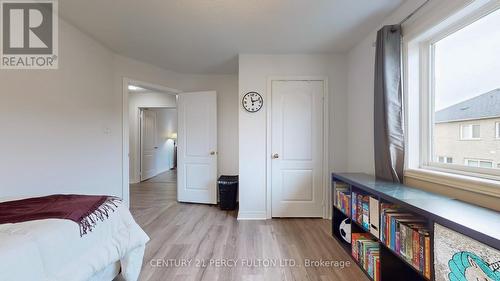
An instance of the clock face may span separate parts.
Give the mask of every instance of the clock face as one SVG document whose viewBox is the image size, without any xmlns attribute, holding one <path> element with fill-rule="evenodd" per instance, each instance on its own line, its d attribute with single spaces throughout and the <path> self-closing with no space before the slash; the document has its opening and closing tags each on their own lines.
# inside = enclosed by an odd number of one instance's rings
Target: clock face
<svg viewBox="0 0 500 281">
<path fill-rule="evenodd" d="M 245 94 L 242 100 L 242 104 L 246 111 L 253 113 L 258 111 L 262 108 L 263 104 L 263 99 L 261 95 L 259 93 L 255 92 L 247 92 L 249 93 Z"/>
</svg>

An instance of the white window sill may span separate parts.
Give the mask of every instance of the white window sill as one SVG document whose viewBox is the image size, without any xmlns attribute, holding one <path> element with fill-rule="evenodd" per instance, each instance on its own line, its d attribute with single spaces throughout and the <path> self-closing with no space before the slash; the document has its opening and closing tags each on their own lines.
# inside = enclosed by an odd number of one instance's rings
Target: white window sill
<svg viewBox="0 0 500 281">
<path fill-rule="evenodd" d="M 429 169 L 418 168 L 420 169 L 409 169 L 405 170 L 404 176 L 410 178 L 438 184 L 472 192 L 496 197 L 500 198 L 500 181 L 495 180 L 462 175 Z"/>
</svg>

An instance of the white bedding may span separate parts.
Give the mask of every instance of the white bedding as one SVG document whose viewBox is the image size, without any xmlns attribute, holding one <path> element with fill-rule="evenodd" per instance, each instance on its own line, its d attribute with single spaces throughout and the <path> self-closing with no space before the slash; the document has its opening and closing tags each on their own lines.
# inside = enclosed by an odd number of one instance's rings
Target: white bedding
<svg viewBox="0 0 500 281">
<path fill-rule="evenodd" d="M 144 246 L 149 240 L 147 234 L 137 225 L 129 211 L 122 203 L 103 223 L 99 221 L 93 231 L 80 237 L 79 225 L 73 221 L 57 219 L 50 219 L 11 224 L 0 224 L 0 281 L 86 281 L 113 263 L 120 261 L 122 268 L 122 276 L 128 281 L 136 281 L 140 272 L 144 251 Z"/>
</svg>

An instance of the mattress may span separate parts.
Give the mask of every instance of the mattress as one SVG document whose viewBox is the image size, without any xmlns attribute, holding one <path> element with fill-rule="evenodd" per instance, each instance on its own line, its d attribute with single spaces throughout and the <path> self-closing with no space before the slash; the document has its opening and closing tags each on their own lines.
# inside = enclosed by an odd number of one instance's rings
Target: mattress
<svg viewBox="0 0 500 281">
<path fill-rule="evenodd" d="M 0 280 L 11 281 L 35 280 L 44 281 L 87 281 L 101 273 L 105 274 L 108 267 L 119 262 L 124 279 L 128 281 L 136 281 L 140 272 L 145 246 L 150 239 L 134 220 L 128 208 L 123 204 L 119 204 L 115 211 L 110 214 L 109 218 L 97 224 L 93 231 L 81 237 L 78 224 L 72 221 L 59 219 L 49 219 L 10 224 L 0 224 Z M 0 199 L 0 202 L 8 199 Z"/>
</svg>

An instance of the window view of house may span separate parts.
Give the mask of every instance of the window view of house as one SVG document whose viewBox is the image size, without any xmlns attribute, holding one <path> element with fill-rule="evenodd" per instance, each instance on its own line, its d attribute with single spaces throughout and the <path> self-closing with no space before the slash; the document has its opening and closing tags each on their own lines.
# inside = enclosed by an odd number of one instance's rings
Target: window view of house
<svg viewBox="0 0 500 281">
<path fill-rule="evenodd" d="M 498 51 L 500 47 L 500 10 L 494 12 L 432 44 L 433 60 L 433 84 L 434 108 L 432 140 L 432 161 L 443 164 L 451 164 L 482 168 L 500 168 L 500 55 Z"/>
<path fill-rule="evenodd" d="M 453 158 L 451 157 L 443 156 L 439 156 L 438 158 L 438 162 L 440 163 L 444 163 L 451 164 L 453 163 Z"/>
<path fill-rule="evenodd" d="M 480 125 L 478 124 L 464 124 L 460 126 L 461 135 L 461 139 L 464 140 L 470 140 L 479 139 L 480 137 Z"/>
<path fill-rule="evenodd" d="M 465 163 L 463 163 L 467 166 L 474 167 L 489 168 L 493 168 L 493 162 L 491 161 L 485 160 L 469 159 L 465 159 Z"/>
</svg>

